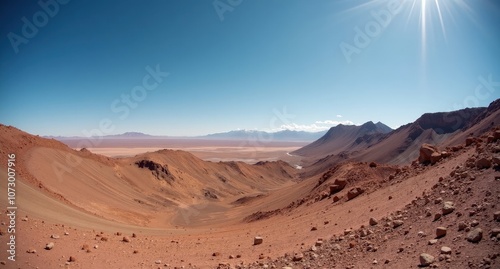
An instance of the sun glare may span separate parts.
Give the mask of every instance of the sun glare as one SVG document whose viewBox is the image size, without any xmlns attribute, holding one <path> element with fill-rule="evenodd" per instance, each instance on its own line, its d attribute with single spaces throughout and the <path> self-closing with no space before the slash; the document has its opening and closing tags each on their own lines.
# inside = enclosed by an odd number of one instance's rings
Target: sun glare
<svg viewBox="0 0 500 269">
<path fill-rule="evenodd" d="M 428 43 L 429 42 L 428 37 L 430 31 L 441 28 L 436 32 L 441 32 L 443 38 L 445 42 L 448 42 L 447 35 L 446 25 L 449 21 L 454 22 L 454 16 L 460 11 L 464 11 L 470 15 L 471 9 L 467 3 L 463 0 L 412 0 L 411 7 L 409 12 L 407 24 L 414 16 L 418 16 L 421 40 L 422 56 L 425 60 Z"/>
</svg>

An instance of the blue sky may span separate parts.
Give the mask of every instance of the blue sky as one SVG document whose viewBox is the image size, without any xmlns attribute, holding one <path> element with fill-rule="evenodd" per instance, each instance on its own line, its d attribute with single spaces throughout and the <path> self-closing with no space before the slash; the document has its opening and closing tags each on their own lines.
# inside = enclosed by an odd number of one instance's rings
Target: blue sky
<svg viewBox="0 0 500 269">
<path fill-rule="evenodd" d="M 463 0 L 313 1 L 284 0 L 276 1 L 261 0 L 95 1 L 43 0 L 39 1 L 2 1 L 0 41 L 0 122 L 40 135 L 56 135 L 111 134 L 135 131 L 159 135 L 197 135 L 239 129 L 277 130 L 287 128 L 312 131 L 325 129 L 340 122 L 361 124 L 367 121 L 381 121 L 394 128 L 413 121 L 425 112 L 449 111 L 469 106 L 486 106 L 500 96 L 500 4 L 492 0 L 467 1 Z"/>
</svg>

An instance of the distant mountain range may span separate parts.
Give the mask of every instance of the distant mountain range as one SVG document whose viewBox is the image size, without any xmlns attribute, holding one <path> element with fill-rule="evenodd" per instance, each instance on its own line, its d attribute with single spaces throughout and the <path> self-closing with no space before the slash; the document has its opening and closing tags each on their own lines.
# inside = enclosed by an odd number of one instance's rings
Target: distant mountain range
<svg viewBox="0 0 500 269">
<path fill-rule="evenodd" d="M 327 131 L 313 132 L 286 130 L 275 132 L 269 132 L 253 130 L 236 130 L 232 131 L 211 134 L 200 136 L 158 136 L 146 134 L 139 132 L 128 132 L 121 134 L 103 136 L 102 139 L 189 139 L 224 140 L 238 140 L 259 139 L 269 141 L 305 142 L 310 142 L 315 140 L 324 135 Z M 62 141 L 80 139 L 85 139 L 85 137 L 71 136 L 72 137 L 64 136 L 43 136 L 46 138 L 51 138 Z"/>
<path fill-rule="evenodd" d="M 324 135 L 327 131 L 314 132 L 298 131 L 290 130 L 286 130 L 275 132 L 270 132 L 251 130 L 238 130 L 234 131 L 210 134 L 205 136 L 198 137 L 196 138 L 213 139 L 238 140 L 243 140 L 251 138 L 270 140 L 283 141 L 313 141 L 319 138 Z"/>
</svg>

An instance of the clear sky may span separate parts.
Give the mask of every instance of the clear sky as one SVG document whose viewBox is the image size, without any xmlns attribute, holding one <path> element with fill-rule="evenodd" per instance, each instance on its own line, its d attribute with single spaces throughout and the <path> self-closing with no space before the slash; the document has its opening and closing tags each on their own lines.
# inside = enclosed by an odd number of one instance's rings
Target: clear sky
<svg viewBox="0 0 500 269">
<path fill-rule="evenodd" d="M 0 122 L 38 135 L 82 135 L 87 131 L 99 129 L 106 135 L 134 131 L 158 135 L 196 135 L 240 129 L 278 130 L 285 128 L 301 130 L 323 130 L 340 122 L 359 124 L 369 121 L 381 121 L 394 128 L 413 121 L 426 112 L 448 111 L 473 106 L 486 106 L 500 95 L 500 2 L 493 0 L 389 0 L 385 1 L 277 0 L 219 0 L 83 1 L 53 0 L 29 1 L 9 0 L 1 2 L 0 15 L 0 91 Z"/>
</svg>

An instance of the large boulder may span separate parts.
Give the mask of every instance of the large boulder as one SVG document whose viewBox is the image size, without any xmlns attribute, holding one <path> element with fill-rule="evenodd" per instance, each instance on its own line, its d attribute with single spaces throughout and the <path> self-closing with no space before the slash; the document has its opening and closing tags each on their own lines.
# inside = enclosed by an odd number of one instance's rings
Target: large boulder
<svg viewBox="0 0 500 269">
<path fill-rule="evenodd" d="M 350 190 L 349 191 L 347 194 L 347 199 L 350 200 L 351 200 L 362 194 L 364 191 L 364 190 L 358 187 L 356 188 L 354 188 Z"/>
<path fill-rule="evenodd" d="M 346 180 L 342 178 L 339 178 L 335 180 L 333 184 L 329 186 L 329 188 L 330 194 L 334 194 L 342 190 L 347 185 L 347 181 Z"/>
<path fill-rule="evenodd" d="M 440 160 L 442 156 L 441 155 L 441 154 L 435 146 L 428 144 L 424 143 L 420 148 L 418 161 L 421 163 L 430 163 L 432 164 Z"/>
</svg>

